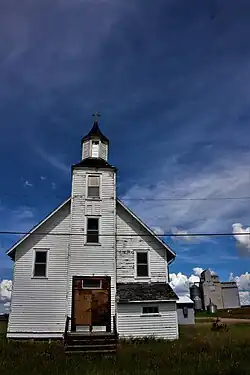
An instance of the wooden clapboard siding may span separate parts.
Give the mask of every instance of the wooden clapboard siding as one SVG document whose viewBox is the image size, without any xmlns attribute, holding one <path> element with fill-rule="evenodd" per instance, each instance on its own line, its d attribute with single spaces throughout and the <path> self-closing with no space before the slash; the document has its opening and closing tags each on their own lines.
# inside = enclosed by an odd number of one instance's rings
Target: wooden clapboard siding
<svg viewBox="0 0 250 375">
<path fill-rule="evenodd" d="M 70 250 L 70 260 L 68 280 L 68 315 L 71 316 L 72 302 L 72 280 L 73 276 L 109 276 L 111 279 L 111 315 L 113 316 L 115 312 L 116 267 L 115 259 L 116 255 L 115 225 L 116 217 L 116 177 L 114 171 L 108 169 L 100 170 L 81 168 L 73 170 L 72 187 L 71 222 L 71 231 L 75 235 L 71 237 Z M 93 211 L 100 216 L 99 228 L 100 236 L 100 245 L 95 245 L 86 244 L 86 216 Z M 90 174 L 100 174 L 101 178 L 101 198 L 99 201 L 86 199 L 87 185 L 86 187 L 87 175 Z"/>
<path fill-rule="evenodd" d="M 150 234 L 117 202 L 117 282 L 136 282 L 142 280 L 135 277 L 135 250 L 148 250 L 150 254 L 149 257 L 149 263 L 150 275 L 149 279 L 153 282 L 169 282 L 166 249 Z"/>
<path fill-rule="evenodd" d="M 47 221 L 32 235 L 25 240 L 18 248 L 15 255 L 14 276 L 11 305 L 8 327 L 7 337 L 30 337 L 31 332 L 41 332 L 44 336 L 49 335 L 45 332 L 50 332 L 58 336 L 64 333 L 66 308 L 67 278 L 68 261 L 69 239 L 68 235 L 57 236 L 52 234 L 63 233 L 68 234 L 70 229 L 70 202 L 68 202 Z M 44 248 L 48 249 L 48 278 L 38 279 L 32 277 L 34 257 L 34 249 L 42 249 Z"/>
<path fill-rule="evenodd" d="M 125 337 L 127 338 L 132 337 L 136 338 L 152 336 L 156 338 L 160 338 L 172 340 L 177 339 L 179 335 L 178 328 L 178 322 L 177 317 L 176 306 L 175 302 L 163 302 L 159 303 L 136 303 L 118 304 L 118 315 L 117 320 L 118 330 L 120 337 Z M 142 316 L 142 306 L 151 306 L 154 305 L 159 305 L 159 315 L 151 316 L 150 315 L 146 316 Z"/>
</svg>

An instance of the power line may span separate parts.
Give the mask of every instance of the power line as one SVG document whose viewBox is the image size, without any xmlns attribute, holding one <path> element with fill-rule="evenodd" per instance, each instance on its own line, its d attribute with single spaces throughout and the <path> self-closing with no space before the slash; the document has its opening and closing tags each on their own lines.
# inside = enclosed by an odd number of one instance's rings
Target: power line
<svg viewBox="0 0 250 375">
<path fill-rule="evenodd" d="M 210 201 L 231 200 L 250 200 L 250 196 L 242 196 L 240 197 L 195 197 L 191 198 L 185 197 L 177 197 L 149 198 L 151 197 L 143 198 L 138 198 L 120 197 L 119 199 L 123 201 L 146 201 L 144 202 L 151 201 Z M 33 197 L 29 194 L 18 194 L 6 192 L 2 192 L 4 193 L 0 193 L 0 196 L 15 197 L 21 198 L 25 197 L 27 198 L 31 198 Z M 51 193 L 53 194 L 43 195 L 37 195 L 33 198 L 40 198 L 38 199 L 45 198 L 43 199 L 52 198 L 65 199 L 65 196 L 55 194 Z M 113 199 L 114 198 L 102 198 L 102 201 Z M 78 197 L 80 196 L 84 197 L 84 195 L 79 194 L 74 197 Z"/>
<path fill-rule="evenodd" d="M 155 236 L 162 237 L 201 237 L 224 236 L 246 235 L 250 235 L 250 234 L 241 232 L 239 233 L 169 233 L 159 234 L 159 235 L 155 233 Z M 87 236 L 87 234 L 83 233 L 54 233 L 48 232 L 32 233 L 28 232 L 10 231 L 0 231 L 0 235 L 28 235 L 28 234 L 32 236 Z M 138 234 L 130 234 L 126 233 L 122 234 L 116 234 L 112 233 L 108 234 L 107 233 L 101 234 L 100 232 L 99 236 L 102 237 L 148 237 L 152 235 L 150 234 L 144 234 L 146 233 Z"/>
</svg>

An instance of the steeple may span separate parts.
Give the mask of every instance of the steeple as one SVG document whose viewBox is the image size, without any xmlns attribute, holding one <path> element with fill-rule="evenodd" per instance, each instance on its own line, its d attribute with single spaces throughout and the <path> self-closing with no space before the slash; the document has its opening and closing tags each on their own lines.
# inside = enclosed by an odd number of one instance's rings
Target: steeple
<svg viewBox="0 0 250 375">
<path fill-rule="evenodd" d="M 108 151 L 109 141 L 107 137 L 103 135 L 99 127 L 99 123 L 98 122 L 100 115 L 99 113 L 96 113 L 92 115 L 94 118 L 94 122 L 92 128 L 87 135 L 82 138 L 82 160 L 89 158 L 102 159 L 106 161 L 107 161 L 108 157 Z"/>
</svg>

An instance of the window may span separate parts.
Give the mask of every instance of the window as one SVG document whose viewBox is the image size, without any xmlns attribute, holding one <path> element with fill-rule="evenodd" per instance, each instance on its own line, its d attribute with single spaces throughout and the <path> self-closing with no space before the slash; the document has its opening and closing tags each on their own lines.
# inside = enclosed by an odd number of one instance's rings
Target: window
<svg viewBox="0 0 250 375">
<path fill-rule="evenodd" d="M 97 158 L 99 157 L 99 141 L 95 140 L 92 140 L 92 151 L 91 156 Z"/>
<path fill-rule="evenodd" d="M 101 289 L 102 287 L 102 280 L 96 279 L 86 279 L 82 280 L 82 288 L 85 289 Z"/>
<path fill-rule="evenodd" d="M 187 318 L 188 316 L 188 308 L 189 307 L 185 306 L 183 308 L 183 314 L 184 318 Z"/>
<path fill-rule="evenodd" d="M 88 176 L 88 192 L 87 194 L 89 198 L 100 198 L 100 176 L 98 176 L 90 175 L 92 176 Z"/>
<path fill-rule="evenodd" d="M 149 276 L 148 267 L 148 252 L 137 252 L 136 256 L 137 270 L 137 277 L 147 277 Z"/>
<path fill-rule="evenodd" d="M 99 243 L 99 218 L 87 218 L 87 243 Z"/>
<path fill-rule="evenodd" d="M 47 271 L 47 251 L 37 250 L 36 249 L 35 256 L 34 272 L 33 276 L 36 277 L 46 277 Z"/>
<path fill-rule="evenodd" d="M 142 307 L 142 314 L 159 314 L 159 307 L 157 306 L 150 306 L 146 307 Z"/>
</svg>

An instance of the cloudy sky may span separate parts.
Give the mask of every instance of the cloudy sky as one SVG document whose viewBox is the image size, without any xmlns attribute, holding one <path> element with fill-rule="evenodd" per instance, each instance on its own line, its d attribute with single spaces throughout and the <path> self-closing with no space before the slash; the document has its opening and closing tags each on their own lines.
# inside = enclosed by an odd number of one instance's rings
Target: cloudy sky
<svg viewBox="0 0 250 375">
<path fill-rule="evenodd" d="M 146 0 L 62 0 L 22 1 L 2 1 L 0 15 L 0 161 L 2 176 L 0 188 L 0 231 L 27 231 L 70 194 L 70 166 L 80 159 L 80 138 L 90 130 L 92 113 L 97 110 L 101 112 L 101 129 L 110 139 L 110 162 L 118 167 L 118 194 L 131 209 L 160 233 L 246 233 L 250 224 L 250 104 L 250 45 L 250 0 L 158 0 L 154 2 Z M 176 260 L 171 266 L 171 273 L 189 276 L 196 273 L 193 268 L 211 268 L 224 280 L 234 277 L 248 279 L 250 243 L 248 235 L 165 238 L 177 254 Z M 9 281 L 12 276 L 12 263 L 5 255 L 5 250 L 18 238 L 8 235 L 0 235 L 0 278 Z M 242 291 L 247 292 L 249 286 L 246 282 Z"/>
</svg>

